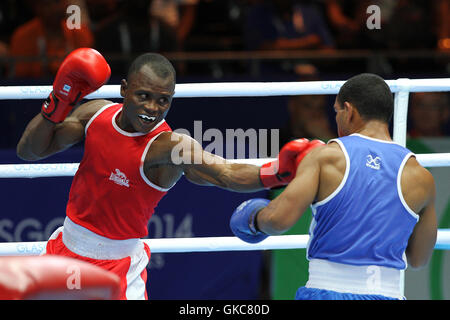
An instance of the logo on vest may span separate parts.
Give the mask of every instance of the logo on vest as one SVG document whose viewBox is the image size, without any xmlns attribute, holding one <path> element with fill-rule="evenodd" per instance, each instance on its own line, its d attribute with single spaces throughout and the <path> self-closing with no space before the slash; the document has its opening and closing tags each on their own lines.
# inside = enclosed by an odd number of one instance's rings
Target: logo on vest
<svg viewBox="0 0 450 320">
<path fill-rule="evenodd" d="M 115 173 L 112 172 L 109 178 L 109 179 L 117 184 L 122 186 L 129 187 L 129 179 L 127 179 L 126 175 L 119 170 L 120 169 L 115 169 Z"/>
<path fill-rule="evenodd" d="M 366 166 L 371 168 L 374 169 L 379 170 L 380 168 L 381 162 L 381 158 L 377 156 L 378 157 L 373 158 L 372 155 L 368 155 L 367 158 Z"/>
</svg>

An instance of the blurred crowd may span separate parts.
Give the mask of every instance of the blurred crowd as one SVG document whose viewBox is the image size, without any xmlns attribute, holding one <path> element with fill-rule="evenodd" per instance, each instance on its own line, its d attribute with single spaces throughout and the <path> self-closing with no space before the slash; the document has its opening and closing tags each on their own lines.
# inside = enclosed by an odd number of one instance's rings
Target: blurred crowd
<svg viewBox="0 0 450 320">
<path fill-rule="evenodd" d="M 326 141 L 336 137 L 336 129 L 334 120 L 329 111 L 334 102 L 330 96 L 320 95 L 303 95 L 299 96 L 293 96 L 288 99 L 287 108 L 289 116 L 285 125 L 280 130 L 280 145 L 297 138 L 319 139 Z M 448 92 L 417 92 L 410 94 L 408 109 L 408 119 L 407 130 L 408 138 L 412 139 L 423 138 L 441 138 L 450 137 L 450 102 Z M 448 149 L 444 149 L 440 152 L 448 152 Z"/>
<path fill-rule="evenodd" d="M 112 68 L 113 76 L 123 77 L 131 60 L 140 54 L 149 51 L 170 54 L 197 52 L 287 52 L 296 51 L 332 53 L 366 50 L 376 53 L 383 51 L 432 52 L 441 56 L 423 61 L 400 55 L 396 63 L 409 70 L 438 72 L 438 76 L 446 78 L 450 70 L 450 0 L 196 0 L 5 0 L 0 2 L 0 77 L 14 81 L 53 78 L 64 56 L 78 47 L 94 47 L 106 57 Z M 300 96 L 290 98 L 286 106 L 290 117 L 281 133 L 282 143 L 296 137 L 320 138 L 326 140 L 335 136 L 333 115 L 329 113 L 330 97 L 320 96 Z M 290 74 L 293 80 L 321 80 L 324 73 L 332 71 L 338 66 L 349 73 L 374 72 L 386 78 L 402 76 L 384 59 L 371 59 L 372 68 L 366 63 L 353 65 L 351 60 L 324 60 L 325 68 L 307 59 L 291 60 L 265 59 L 260 69 L 267 74 Z M 450 117 L 448 93 L 411 94 L 409 116 L 411 137 L 450 135 Z M 178 76 L 202 74 L 204 65 L 179 59 L 174 62 Z M 225 68 L 229 71 L 248 75 L 252 63 L 241 61 Z M 211 76 L 225 73 L 211 61 L 206 67 Z M 10 127 L 17 127 L 15 112 L 7 110 Z M 367 9 L 374 4 L 379 12 Z M 249 53 L 249 61 L 254 56 Z M 14 137 L 5 140 L 14 141 Z"/>
<path fill-rule="evenodd" d="M 0 2 L 0 51 L 2 75 L 11 78 L 35 78 L 54 74 L 62 58 L 69 52 L 78 47 L 94 47 L 108 57 L 114 71 L 122 72 L 133 57 L 145 51 L 161 52 L 291 50 L 389 49 L 401 49 L 405 50 L 432 49 L 439 51 L 450 51 L 450 24 L 447 18 L 450 13 L 450 0 L 217 0 L 38 0 L 6 0 Z M 378 17 L 380 29 L 368 28 L 369 16 L 378 14 L 368 10 L 369 5 L 376 5 L 379 9 Z M 288 66 L 302 73 L 314 72 L 314 67 L 307 63 Z M 180 62 L 177 67 L 181 73 L 187 68 Z M 68 8 L 77 5 L 78 12 Z M 78 26 L 73 28 L 73 21 L 78 22 Z M 73 17 L 78 14 L 78 21 Z"/>
</svg>

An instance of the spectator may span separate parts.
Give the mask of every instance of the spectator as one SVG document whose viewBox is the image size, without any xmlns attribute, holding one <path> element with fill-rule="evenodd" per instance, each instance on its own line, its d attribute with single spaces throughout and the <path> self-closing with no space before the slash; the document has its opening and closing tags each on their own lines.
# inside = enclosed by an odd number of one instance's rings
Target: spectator
<svg viewBox="0 0 450 320">
<path fill-rule="evenodd" d="M 149 9 L 149 11 L 152 33 L 151 39 L 153 51 L 182 51 L 184 47 L 184 43 L 186 39 L 193 27 L 196 15 L 196 8 L 198 4 L 198 0 L 152 0 Z"/>
<path fill-rule="evenodd" d="M 30 20 L 34 16 L 32 10 L 28 5 L 29 0 L 5 0 L 0 2 L 0 41 L 4 43 L 9 44 L 11 35 L 16 28 L 20 25 Z"/>
<path fill-rule="evenodd" d="M 107 55 L 109 54 L 136 55 L 146 51 L 150 51 L 150 29 L 148 12 L 149 8 L 149 0 L 137 0 L 133 1 L 115 0 L 88 0 L 88 4 L 90 11 L 92 11 L 92 26 L 96 41 L 96 48 L 103 53 Z"/>
<path fill-rule="evenodd" d="M 336 137 L 336 133 L 332 130 L 327 114 L 327 96 L 323 95 L 300 95 L 298 96 L 289 96 L 287 105 L 289 116 L 288 123 L 280 131 L 280 146 L 291 140 L 299 138 L 318 139 L 326 141 L 332 138 Z"/>
<path fill-rule="evenodd" d="M 190 30 L 195 16 L 196 0 L 136 0 L 132 1 L 118 0 L 87 0 L 91 14 L 92 26 L 96 41 L 96 48 L 107 57 L 112 69 L 112 75 L 119 75 L 126 71 L 129 64 L 134 57 L 144 52 L 163 52 L 181 50 L 184 45 L 184 41 Z"/>
<path fill-rule="evenodd" d="M 410 98 L 409 115 L 408 119 L 410 120 L 410 130 L 408 131 L 410 138 L 427 137 L 442 137 L 449 133 L 449 125 L 450 115 L 448 93 L 444 92 L 429 92 L 425 93 L 412 93 Z"/>
<path fill-rule="evenodd" d="M 243 46 L 242 28 L 243 22 L 243 12 L 248 5 L 249 0 L 197 0 L 196 11 L 196 18 L 193 25 L 188 39 L 186 39 L 186 50 L 199 51 L 205 51 L 242 50 Z"/>
<path fill-rule="evenodd" d="M 246 49 L 251 50 L 300 50 L 331 49 L 335 46 L 330 33 L 324 20 L 316 6 L 305 1 L 285 0 L 265 0 L 250 6 L 244 28 L 244 34 Z M 302 60 L 300 61 L 284 61 L 281 63 L 264 62 L 261 66 L 261 72 L 266 74 L 287 73 L 297 72 L 303 75 L 305 68 L 308 75 L 310 69 L 315 69 L 308 60 Z"/>
<path fill-rule="evenodd" d="M 94 42 L 93 36 L 87 25 L 87 21 L 83 21 L 83 13 L 81 16 L 81 23 L 80 28 L 69 29 L 66 23 L 66 11 L 68 4 L 66 1 L 53 0 L 43 0 L 38 2 L 29 2 L 35 13 L 35 18 L 17 28 L 12 35 L 10 46 L 10 55 L 14 58 L 19 58 L 11 72 L 13 76 L 20 77 L 39 77 L 56 74 L 60 63 L 65 56 L 74 49 L 81 47 L 92 47 Z M 24 60 L 20 61 L 20 58 L 28 58 L 30 57 L 40 58 L 39 60 L 29 61 Z M 78 0 L 78 4 L 83 3 Z"/>
<path fill-rule="evenodd" d="M 184 42 L 192 27 L 195 17 L 197 0 L 137 0 L 132 2 L 120 0 L 88 0 L 89 7 L 92 12 L 93 28 L 95 34 L 97 47 L 101 52 L 112 53 L 130 54 L 135 55 L 147 50 L 155 52 L 181 50 Z"/>
<path fill-rule="evenodd" d="M 169 51 L 184 51 L 186 38 L 191 32 L 193 28 L 197 13 L 198 0 L 152 0 L 149 8 L 149 12 L 151 31 L 151 35 L 150 39 L 152 51 L 166 52 Z M 174 64 L 178 74 L 185 74 L 187 66 L 184 61 L 179 61 Z"/>
<path fill-rule="evenodd" d="M 0 42 L 0 76 L 5 76 L 7 65 L 6 60 L 7 62 L 8 50 L 8 45 L 5 43 L 1 41 Z"/>
<path fill-rule="evenodd" d="M 250 7 L 245 27 L 245 31 L 246 41 L 248 49 L 254 50 L 263 49 L 268 50 L 303 49 L 314 49 L 331 48 L 334 46 L 332 38 L 324 20 L 317 9 L 312 5 L 301 1 L 297 2 L 293 0 L 271 0 L 256 4 Z"/>
<path fill-rule="evenodd" d="M 6 77 L 8 73 L 9 67 L 8 59 L 9 51 L 9 47 L 11 36 L 14 30 L 20 25 L 31 19 L 33 15 L 30 8 L 25 4 L 26 0 L 8 0 L 0 2 L 0 76 Z"/>
<path fill-rule="evenodd" d="M 450 15 L 450 2 L 447 0 L 438 0 L 436 6 L 435 14 L 438 18 L 436 27 L 437 31 L 438 43 L 438 49 L 444 51 L 450 51 L 450 22 L 448 18 Z"/>
<path fill-rule="evenodd" d="M 135 7 L 135 14 L 128 16 L 127 12 L 128 8 L 126 1 L 116 0 L 86 0 L 90 15 L 91 21 L 91 27 L 95 40 L 95 48 L 107 58 L 111 68 L 113 78 L 122 74 L 125 72 L 129 61 L 132 57 L 133 52 L 149 51 L 149 29 L 146 14 L 147 7 L 142 5 L 148 5 L 148 0 L 140 1 L 133 1 Z M 134 21 L 134 25 L 130 25 L 130 20 Z M 136 38 L 140 39 L 137 42 Z"/>
<path fill-rule="evenodd" d="M 363 31 L 366 27 L 366 23 L 367 17 L 366 10 L 369 4 L 367 0 L 326 0 L 326 14 L 331 27 L 336 42 L 336 46 L 341 49 L 361 49 L 364 45 L 364 35 Z"/>
<path fill-rule="evenodd" d="M 381 8 L 381 13 L 382 19 L 380 32 L 370 32 L 373 30 L 367 30 L 366 33 L 369 38 L 374 44 L 379 43 L 390 49 L 418 49 L 435 48 L 436 36 L 433 27 L 436 18 L 433 15 L 433 11 L 434 1 L 420 0 L 388 0 L 393 3 L 391 5 L 392 13 L 383 22 L 383 8 Z M 386 1 L 377 0 L 383 2 L 388 2 Z"/>
<path fill-rule="evenodd" d="M 401 49 L 432 48 L 435 40 L 433 28 L 434 20 L 432 16 L 433 10 L 437 2 L 422 0 L 363 0 L 359 1 L 351 0 L 326 0 L 326 9 L 328 20 L 335 31 L 336 42 L 339 48 L 359 48 L 382 49 Z M 371 5 L 377 5 L 380 9 L 380 29 L 371 29 L 367 28 L 366 23 L 369 16 L 366 9 Z"/>
</svg>

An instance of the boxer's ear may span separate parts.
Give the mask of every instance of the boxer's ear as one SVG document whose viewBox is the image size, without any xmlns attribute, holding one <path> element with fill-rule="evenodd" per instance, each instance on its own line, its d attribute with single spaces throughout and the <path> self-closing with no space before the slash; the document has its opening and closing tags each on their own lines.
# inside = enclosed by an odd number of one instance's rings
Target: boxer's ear
<svg viewBox="0 0 450 320">
<path fill-rule="evenodd" d="M 121 82 L 120 91 L 120 95 L 123 97 L 125 97 L 127 89 L 128 89 L 128 84 L 126 80 L 124 79 L 122 79 Z"/>
</svg>

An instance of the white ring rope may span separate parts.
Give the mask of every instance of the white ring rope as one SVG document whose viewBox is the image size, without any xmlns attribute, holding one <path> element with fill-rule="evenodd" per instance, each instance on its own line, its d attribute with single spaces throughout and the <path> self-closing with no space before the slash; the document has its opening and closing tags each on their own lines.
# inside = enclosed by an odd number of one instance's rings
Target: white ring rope
<svg viewBox="0 0 450 320">
<path fill-rule="evenodd" d="M 6 164 L 0 165 L 0 178 L 28 178 L 53 177 L 74 176 L 80 163 L 46 163 L 44 164 Z M 417 154 L 417 159 L 420 164 L 425 167 L 441 167 L 450 166 L 450 153 L 438 153 L 434 154 Z M 252 164 L 261 166 L 263 164 L 276 159 L 274 158 L 261 158 L 257 159 L 227 159 L 231 162 Z"/>
<path fill-rule="evenodd" d="M 306 81 L 304 82 L 242 82 L 208 83 L 176 84 L 174 97 L 178 98 L 209 97 L 243 97 L 266 96 L 278 96 L 312 94 L 337 94 L 340 88 L 346 81 Z M 409 92 L 425 92 L 450 91 L 450 78 L 441 78 L 439 79 L 409 79 L 387 80 L 392 92 L 396 93 L 404 90 L 404 86 L 405 80 L 407 80 Z M 2 86 L 0 89 L 0 100 L 31 99 L 46 99 L 52 89 L 52 86 Z M 88 99 L 111 98 L 121 98 L 120 93 L 120 85 L 106 85 L 85 97 Z"/>
<path fill-rule="evenodd" d="M 242 97 L 267 96 L 279 96 L 309 94 L 337 94 L 344 81 L 314 81 L 310 82 L 254 82 L 177 84 L 175 97 L 179 98 L 198 97 Z M 272 236 L 257 244 L 248 244 L 235 237 L 207 237 L 185 238 L 145 239 L 153 253 L 190 252 L 233 251 L 287 249 L 306 248 L 309 235 L 284 235 L 282 236 Z M 450 91 L 450 78 L 439 79 L 408 79 L 386 80 L 395 97 L 394 126 L 394 141 L 402 145 L 406 144 L 406 116 L 408 108 L 408 98 L 409 92 L 429 92 Z M 0 178 L 22 178 L 68 176 L 73 176 L 78 168 L 79 163 L 56 163 L 54 164 L 8 164 L 0 166 Z M 0 99 L 7 100 L 30 99 L 45 99 L 52 90 L 52 86 L 0 86 Z M 45 241 L 38 242 L 12 242 L 0 244 L 0 256 L 11 255 L 39 255 L 45 246 Z M 417 154 L 418 161 L 425 167 L 450 166 L 450 153 L 437 153 L 433 154 Z M 111 98 L 121 98 L 120 94 L 119 85 L 106 85 L 95 92 L 87 96 L 86 99 Z M 450 229 L 439 229 L 435 249 L 450 250 Z M 231 161 L 261 165 L 274 159 L 237 159 Z"/>
<path fill-rule="evenodd" d="M 152 253 L 181 253 L 235 251 L 269 250 L 284 249 L 301 249 L 305 248 L 309 239 L 309 235 L 282 235 L 280 236 L 271 236 L 259 243 L 251 244 L 245 242 L 236 237 L 207 237 L 183 238 L 143 239 L 149 246 Z M 39 241 L 37 242 L 10 242 L 1 244 L 0 256 L 38 255 L 45 249 L 46 241 Z M 450 229 L 439 229 L 435 249 L 450 250 Z"/>
</svg>

